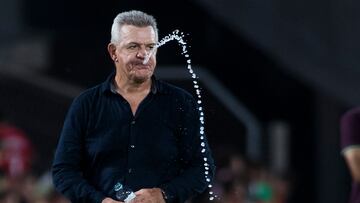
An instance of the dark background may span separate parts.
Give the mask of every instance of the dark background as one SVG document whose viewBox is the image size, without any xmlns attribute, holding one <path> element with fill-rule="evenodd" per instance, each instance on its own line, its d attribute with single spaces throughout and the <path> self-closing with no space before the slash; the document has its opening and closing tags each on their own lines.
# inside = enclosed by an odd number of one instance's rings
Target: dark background
<svg viewBox="0 0 360 203">
<path fill-rule="evenodd" d="M 1 21 L 3 25 L 1 37 L 1 63 L 0 82 L 1 86 L 0 109 L 8 119 L 26 130 L 39 151 L 35 169 L 39 174 L 49 167 L 65 114 L 74 94 L 64 96 L 46 89 L 47 83 L 19 72 L 12 73 L 15 65 L 38 74 L 82 89 L 92 86 L 104 80 L 113 69 L 112 63 L 107 53 L 106 46 L 109 41 L 112 21 L 116 14 L 122 11 L 133 9 L 145 11 L 157 19 L 160 38 L 177 29 L 185 33 L 193 66 L 205 69 L 224 85 L 227 90 L 251 112 L 260 124 L 261 140 L 259 144 L 260 161 L 267 165 L 271 165 L 268 128 L 273 121 L 282 121 L 290 127 L 289 158 L 288 173 L 293 174 L 294 192 L 291 202 L 346 202 L 349 191 L 350 179 L 343 159 L 340 154 L 338 124 L 339 116 L 347 109 L 358 104 L 360 100 L 357 81 L 359 60 L 357 56 L 359 28 L 356 24 L 360 16 L 353 10 L 359 3 L 350 1 L 342 2 L 321 0 L 314 2 L 309 0 L 296 2 L 276 1 L 192 1 L 171 2 L 167 1 L 116 1 L 94 2 L 82 1 L 6 0 L 2 9 Z M 236 121 L 231 112 L 227 112 L 214 95 L 204 88 L 204 98 L 208 137 L 218 162 L 221 163 L 226 148 L 233 148 L 242 153 L 246 154 L 246 128 L 243 123 Z M 173 66 L 187 67 L 177 43 L 170 42 L 158 50 L 158 68 Z M 41 44 L 40 49 L 46 54 L 38 54 L 31 47 L 29 42 Z M 173 80 L 178 84 L 192 91 L 187 80 Z M 22 44 L 29 44 L 29 48 L 22 48 Z"/>
</svg>

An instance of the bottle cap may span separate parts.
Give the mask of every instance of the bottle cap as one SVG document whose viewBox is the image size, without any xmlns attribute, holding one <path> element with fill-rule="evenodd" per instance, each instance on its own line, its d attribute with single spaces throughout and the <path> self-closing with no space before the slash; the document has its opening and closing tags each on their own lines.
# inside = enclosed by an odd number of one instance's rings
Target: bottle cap
<svg viewBox="0 0 360 203">
<path fill-rule="evenodd" d="M 123 187 L 123 185 L 119 182 L 115 184 L 114 189 L 116 191 L 118 191 L 122 189 Z"/>
</svg>

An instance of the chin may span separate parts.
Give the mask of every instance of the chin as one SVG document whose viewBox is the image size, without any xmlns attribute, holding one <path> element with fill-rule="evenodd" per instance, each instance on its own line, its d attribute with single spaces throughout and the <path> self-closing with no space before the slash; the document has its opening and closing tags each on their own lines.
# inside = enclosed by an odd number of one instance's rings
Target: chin
<svg viewBox="0 0 360 203">
<path fill-rule="evenodd" d="M 144 82 L 150 79 L 153 73 L 153 72 L 146 70 L 148 71 L 146 71 L 142 70 L 144 71 L 135 72 L 135 74 L 133 76 L 133 80 L 136 81 L 140 81 Z"/>
<path fill-rule="evenodd" d="M 152 77 L 148 75 L 144 76 L 135 76 L 133 77 L 133 81 L 136 83 L 143 83 L 150 79 Z"/>
</svg>

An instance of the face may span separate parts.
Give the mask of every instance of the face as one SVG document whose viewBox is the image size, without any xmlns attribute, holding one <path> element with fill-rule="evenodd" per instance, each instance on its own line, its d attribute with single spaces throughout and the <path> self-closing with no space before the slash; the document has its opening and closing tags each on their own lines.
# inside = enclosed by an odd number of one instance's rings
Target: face
<svg viewBox="0 0 360 203">
<path fill-rule="evenodd" d="M 116 72 L 123 78 L 129 81 L 137 83 L 142 83 L 150 79 L 154 71 L 156 64 L 156 49 L 151 56 L 146 64 L 142 64 L 147 55 L 155 48 L 156 40 L 156 36 L 154 31 L 151 26 L 145 27 L 138 27 L 130 25 L 123 25 L 120 30 L 120 40 L 115 44 L 109 44 L 108 49 L 111 56 L 115 63 L 116 68 Z"/>
</svg>

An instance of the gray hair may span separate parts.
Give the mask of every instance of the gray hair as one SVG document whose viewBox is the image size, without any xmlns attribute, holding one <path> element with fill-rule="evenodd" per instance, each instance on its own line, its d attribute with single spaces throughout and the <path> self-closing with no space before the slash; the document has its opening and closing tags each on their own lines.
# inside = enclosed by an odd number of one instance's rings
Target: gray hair
<svg viewBox="0 0 360 203">
<path fill-rule="evenodd" d="M 133 10 L 129 11 L 128 11 L 120 13 L 116 16 L 113 22 L 111 30 L 111 43 L 115 43 L 120 41 L 120 30 L 123 25 L 131 25 L 139 27 L 144 27 L 151 26 L 155 32 L 156 41 L 158 41 L 158 32 L 157 25 L 156 21 L 154 17 L 141 11 Z"/>
</svg>

